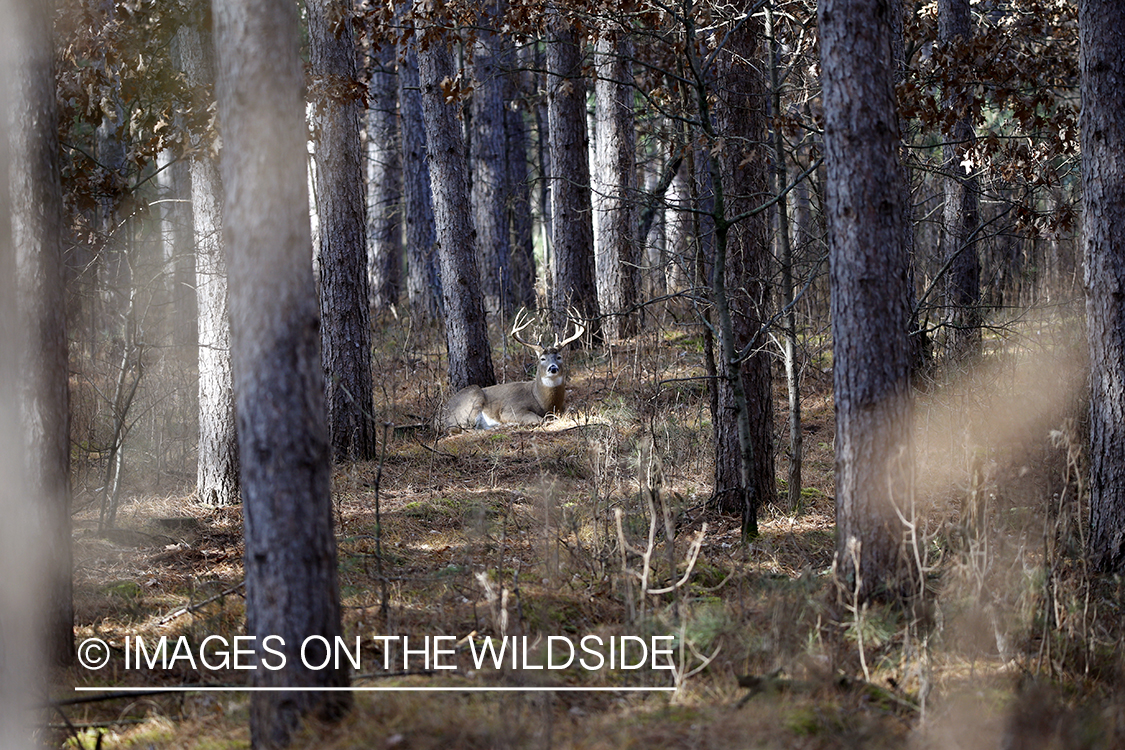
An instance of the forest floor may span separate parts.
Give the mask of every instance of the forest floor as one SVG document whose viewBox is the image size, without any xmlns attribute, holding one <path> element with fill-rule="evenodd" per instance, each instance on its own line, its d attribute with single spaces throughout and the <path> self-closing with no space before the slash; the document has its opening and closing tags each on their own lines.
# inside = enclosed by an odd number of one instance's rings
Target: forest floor
<svg viewBox="0 0 1125 750">
<path fill-rule="evenodd" d="M 360 692 L 341 723 L 307 727 L 298 748 L 734 748 L 848 748 L 1125 747 L 1123 581 L 1091 577 L 1081 559 L 1083 500 L 1079 413 L 1081 372 L 1067 346 L 993 346 L 988 361 L 970 375 L 929 384 L 916 409 L 918 463 L 912 553 L 919 580 L 914 596 L 857 608 L 834 582 L 833 412 L 829 353 L 807 345 L 803 378 L 804 481 L 800 508 L 784 508 L 787 440 L 784 390 L 776 391 L 779 498 L 760 509 L 760 537 L 743 545 L 737 520 L 710 511 L 711 434 L 701 332 L 667 321 L 627 344 L 572 354 L 568 414 L 541 427 L 438 436 L 426 426 L 444 396 L 441 342 L 388 326 L 374 359 L 379 422 L 402 426 L 381 433 L 381 459 L 337 468 L 334 488 L 345 640 L 361 639 L 363 660 L 352 684 L 378 688 L 554 687 L 671 688 L 666 691 Z M 75 607 L 79 641 L 98 636 L 113 647 L 109 666 L 57 674 L 46 744 L 88 748 L 247 748 L 248 695 L 242 691 L 136 695 L 65 706 L 76 686 L 105 688 L 246 684 L 246 671 L 194 669 L 182 659 L 167 669 L 125 669 L 125 639 L 188 641 L 243 635 L 241 509 L 205 507 L 179 492 L 146 488 L 122 503 L 114 532 L 98 534 L 95 495 L 79 487 L 75 531 Z M 542 663 L 548 635 L 574 642 L 593 635 L 603 638 L 670 636 L 673 670 L 478 668 L 472 654 L 485 636 L 528 636 L 531 666 Z M 402 654 L 380 636 L 449 636 L 451 670 L 423 670 L 417 656 L 400 675 Z M 507 380 L 524 379 L 524 355 L 497 344 L 496 368 Z"/>
</svg>

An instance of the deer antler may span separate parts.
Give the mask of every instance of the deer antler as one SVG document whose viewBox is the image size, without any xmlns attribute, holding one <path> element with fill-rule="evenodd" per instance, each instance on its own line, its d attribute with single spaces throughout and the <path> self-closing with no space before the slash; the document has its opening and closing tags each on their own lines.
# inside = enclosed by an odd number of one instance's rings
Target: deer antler
<svg viewBox="0 0 1125 750">
<path fill-rule="evenodd" d="M 555 343 L 553 348 L 557 350 L 578 339 L 585 333 L 586 327 L 579 322 L 579 316 L 577 310 L 570 308 L 567 313 L 568 321 L 574 325 L 575 329 L 574 333 L 561 341 L 559 339 L 559 335 L 555 333 Z"/>
<path fill-rule="evenodd" d="M 512 338 L 517 342 L 539 353 L 542 348 L 539 344 L 530 342 L 525 339 L 519 334 L 536 320 L 525 308 L 521 308 L 514 319 L 511 334 Z"/>
</svg>

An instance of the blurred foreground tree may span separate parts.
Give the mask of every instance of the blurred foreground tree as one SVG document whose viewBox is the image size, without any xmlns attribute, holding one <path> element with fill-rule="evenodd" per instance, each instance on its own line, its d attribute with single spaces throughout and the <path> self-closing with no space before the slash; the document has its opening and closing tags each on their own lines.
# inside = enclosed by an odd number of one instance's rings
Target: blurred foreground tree
<svg viewBox="0 0 1125 750">
<path fill-rule="evenodd" d="M 45 645 L 51 662 L 66 666 L 74 661 L 72 585 L 68 348 L 65 313 L 62 196 L 53 55 L 46 3 L 28 0 L 13 7 L 16 35 L 16 63 L 5 115 L 10 133 L 10 179 L 5 187 L 10 190 L 11 232 L 15 260 L 16 314 L 18 364 L 17 393 L 23 442 L 25 492 L 38 503 L 35 535 L 46 548 L 40 553 L 48 566 L 40 596 L 45 603 Z M 7 243 L 7 226 L 0 225 Z"/>
<path fill-rule="evenodd" d="M 303 639 L 315 635 L 332 641 L 342 633 L 331 499 L 331 450 L 327 427 L 316 290 L 309 256 L 311 240 L 307 209 L 306 130 L 302 97 L 303 77 L 298 51 L 298 7 L 294 4 L 277 5 L 266 0 L 215 0 L 214 9 L 219 70 L 217 95 L 224 138 L 222 169 L 226 196 L 225 235 L 230 261 L 231 322 L 243 493 L 247 630 L 256 639 L 258 660 L 277 664 L 277 657 L 261 651 L 267 635 L 281 638 L 271 644 L 285 655 L 281 669 L 256 668 L 251 681 L 260 687 L 309 687 L 309 692 L 255 692 L 251 700 L 251 742 L 256 747 L 285 747 L 304 716 L 335 721 L 351 707 L 348 693 L 318 692 L 314 688 L 347 686 L 346 669 L 311 670 L 304 666 L 301 651 Z M 310 654 L 311 664 L 323 656 Z"/>
<path fill-rule="evenodd" d="M 46 690 L 47 660 L 43 658 L 45 613 L 42 609 L 48 547 L 36 519 L 57 516 L 53 513 L 42 514 L 39 504 L 50 499 L 32 496 L 25 482 L 25 439 L 20 417 L 20 351 L 27 338 L 17 303 L 16 264 L 10 197 L 10 136 L 16 125 L 7 115 L 20 113 L 17 105 L 0 117 L 0 476 L 4 477 L 0 490 L 0 563 L 6 573 L 0 580 L 0 638 L 5 656 L 0 662 L 0 748 L 31 748 L 37 745 L 38 728 L 28 721 L 28 709 L 40 703 Z M 42 7 L 37 0 L 0 0 L 0 14 L 6 21 L 0 28 L 0 68 L 10 74 L 0 77 L 0 97 L 12 107 L 14 75 L 21 57 L 20 40 L 26 36 L 22 22 L 31 6 Z"/>
</svg>

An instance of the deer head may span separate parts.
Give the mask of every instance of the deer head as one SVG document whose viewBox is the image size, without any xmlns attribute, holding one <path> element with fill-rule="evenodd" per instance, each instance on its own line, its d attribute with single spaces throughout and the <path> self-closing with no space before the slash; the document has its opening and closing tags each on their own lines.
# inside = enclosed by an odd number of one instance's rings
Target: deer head
<svg viewBox="0 0 1125 750">
<path fill-rule="evenodd" d="M 579 338 L 586 330 L 573 313 L 569 317 L 575 331 L 562 339 L 557 332 L 551 345 L 545 345 L 539 341 L 534 343 L 524 338 L 524 333 L 535 320 L 523 309 L 514 320 L 511 335 L 514 340 L 535 352 L 537 359 L 536 374 L 534 380 L 509 383 L 486 387 L 470 386 L 454 394 L 443 411 L 442 426 L 445 430 L 485 429 L 508 423 L 525 424 L 538 424 L 548 414 L 561 414 L 565 406 L 566 367 L 561 352 L 564 347 Z"/>
</svg>

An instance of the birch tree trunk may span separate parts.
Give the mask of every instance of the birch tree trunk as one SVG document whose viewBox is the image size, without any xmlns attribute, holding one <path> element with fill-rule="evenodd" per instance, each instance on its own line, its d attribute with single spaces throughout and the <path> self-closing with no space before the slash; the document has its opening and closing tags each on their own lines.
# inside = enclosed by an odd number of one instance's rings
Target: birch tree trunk
<svg viewBox="0 0 1125 750">
<path fill-rule="evenodd" d="M 254 687 L 340 687 L 348 684 L 345 668 L 306 669 L 299 650 L 305 638 L 315 634 L 331 641 L 342 634 L 330 488 L 331 452 L 327 426 L 316 289 L 311 266 L 303 93 L 304 77 L 298 53 L 298 7 L 294 4 L 278 4 L 262 0 L 216 0 L 214 7 L 219 70 L 217 94 L 224 141 L 222 168 L 226 199 L 225 237 L 230 259 L 230 303 L 244 510 L 247 633 L 256 637 L 256 658 L 278 665 L 278 658 L 262 651 L 265 636 L 278 636 L 271 646 L 284 654 L 286 664 L 280 669 L 257 668 L 251 672 Z M 351 706 L 347 692 L 263 692 L 251 694 L 251 743 L 256 747 L 285 747 L 304 716 L 335 721 Z M 308 653 L 313 664 L 323 655 Z"/>
<path fill-rule="evenodd" d="M 330 439 L 336 461 L 372 459 L 375 454 L 368 270 L 366 234 L 366 205 L 360 139 L 360 99 L 356 96 L 357 68 L 350 0 L 306 0 L 309 33 L 315 151 L 316 197 L 319 221 L 318 260 L 323 355 Z"/>
</svg>

